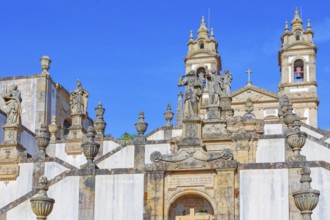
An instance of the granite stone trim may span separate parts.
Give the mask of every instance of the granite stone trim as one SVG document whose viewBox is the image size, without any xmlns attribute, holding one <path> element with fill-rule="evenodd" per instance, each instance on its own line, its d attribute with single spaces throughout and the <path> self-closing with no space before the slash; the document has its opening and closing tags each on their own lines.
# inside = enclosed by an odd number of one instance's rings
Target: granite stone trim
<svg viewBox="0 0 330 220">
<path fill-rule="evenodd" d="M 240 163 L 238 167 L 239 170 L 260 169 L 280 169 L 299 168 L 305 167 L 307 166 L 312 168 L 315 167 L 321 167 L 329 171 L 330 171 L 330 163 L 323 161 L 292 161 L 288 162 L 284 162 L 266 163 L 258 163 L 242 164 Z"/>
</svg>

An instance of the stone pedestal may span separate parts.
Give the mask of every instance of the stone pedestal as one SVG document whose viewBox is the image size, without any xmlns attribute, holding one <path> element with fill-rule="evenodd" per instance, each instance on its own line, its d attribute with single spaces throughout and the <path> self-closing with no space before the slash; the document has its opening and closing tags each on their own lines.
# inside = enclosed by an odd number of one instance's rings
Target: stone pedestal
<svg viewBox="0 0 330 220">
<path fill-rule="evenodd" d="M 202 120 L 198 117 L 192 117 L 188 118 L 185 118 L 183 121 L 183 128 L 182 139 L 180 143 L 178 143 L 178 147 L 180 148 L 191 147 L 200 147 L 202 143 L 201 142 L 201 130 Z"/>
<path fill-rule="evenodd" d="M 72 116 L 72 125 L 69 129 L 69 133 L 67 137 L 67 142 L 65 148 L 67 154 L 70 155 L 77 155 L 82 153 L 81 146 L 81 141 L 82 143 L 86 132 L 86 131 L 83 126 L 83 122 L 85 118 L 85 115 L 77 114 L 73 115 Z"/>
<path fill-rule="evenodd" d="M 4 140 L 4 141 L 0 146 L 0 181 L 7 181 L 16 180 L 19 174 L 18 157 L 24 152 L 25 148 L 19 144 L 20 136 L 22 129 L 19 125 L 4 125 L 3 127 L 5 135 Z"/>
<path fill-rule="evenodd" d="M 227 123 L 219 119 L 206 119 L 208 120 L 204 120 L 204 122 L 202 132 L 203 132 L 202 134 L 204 139 L 218 139 L 222 136 L 227 135 L 229 134 L 227 130 Z"/>
<path fill-rule="evenodd" d="M 210 119 L 220 119 L 220 115 L 221 107 L 218 105 L 209 105 L 206 107 L 207 111 L 207 118 Z"/>
</svg>

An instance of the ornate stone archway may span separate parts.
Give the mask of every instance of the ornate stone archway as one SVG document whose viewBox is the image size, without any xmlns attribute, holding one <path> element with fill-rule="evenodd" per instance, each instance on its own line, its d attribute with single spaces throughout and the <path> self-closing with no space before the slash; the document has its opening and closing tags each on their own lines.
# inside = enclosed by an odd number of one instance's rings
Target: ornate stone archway
<svg viewBox="0 0 330 220">
<path fill-rule="evenodd" d="M 188 194 L 181 195 L 175 198 L 175 199 L 170 205 L 168 209 L 168 217 L 164 219 L 173 220 L 192 220 L 207 219 L 211 220 L 215 219 L 214 216 L 214 209 L 212 205 L 209 201 L 209 200 L 202 196 L 202 195 L 191 193 L 186 193 Z"/>
</svg>

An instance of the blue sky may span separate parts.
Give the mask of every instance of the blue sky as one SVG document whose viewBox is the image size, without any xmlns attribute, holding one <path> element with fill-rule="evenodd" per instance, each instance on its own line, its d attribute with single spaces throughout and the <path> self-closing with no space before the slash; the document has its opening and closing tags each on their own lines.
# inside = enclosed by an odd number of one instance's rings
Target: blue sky
<svg viewBox="0 0 330 220">
<path fill-rule="evenodd" d="M 248 76 L 243 72 L 250 66 L 254 72 L 251 77 L 254 85 L 276 92 L 280 76 L 277 55 L 280 45 L 280 38 L 286 20 L 291 21 L 296 6 L 303 9 L 303 20 L 311 19 L 311 24 L 315 34 L 315 42 L 318 46 L 317 67 L 318 93 L 321 101 L 319 108 L 319 127 L 325 129 L 330 129 L 330 118 L 327 113 L 330 108 L 330 61 L 330 1 L 289 1 L 285 0 L 271 1 L 230 1 L 218 0 L 188 1 L 168 0 L 164 1 L 150 0 L 73 0 L 21 1 L 1 1 L 0 6 L 0 77 L 40 73 L 39 58 L 43 55 L 49 55 L 53 61 L 50 71 L 52 78 L 71 91 L 76 87 L 75 80 L 79 79 L 90 94 L 89 107 L 90 117 L 95 118 L 94 109 L 100 99 L 106 109 L 105 118 L 108 124 L 106 132 L 118 138 L 125 131 L 135 133 L 134 124 L 137 120 L 139 111 L 145 110 L 146 120 L 149 124 L 148 132 L 165 124 L 164 115 L 167 103 L 171 103 L 174 113 L 177 102 L 177 93 L 183 89 L 177 87 L 177 80 L 185 71 L 183 59 L 187 52 L 187 44 L 190 28 L 196 33 L 200 23 L 201 16 L 205 15 L 207 22 L 209 8 L 211 13 L 210 22 L 215 31 L 215 36 L 219 43 L 219 49 L 224 69 L 228 68 L 234 75 L 232 90 L 237 89 L 245 85 Z"/>
</svg>

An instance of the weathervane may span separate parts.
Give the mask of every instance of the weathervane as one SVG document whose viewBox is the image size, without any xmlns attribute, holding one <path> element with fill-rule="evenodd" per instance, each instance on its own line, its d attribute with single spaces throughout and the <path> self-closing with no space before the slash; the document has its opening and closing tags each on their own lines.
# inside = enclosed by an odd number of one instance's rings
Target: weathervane
<svg viewBox="0 0 330 220">
<path fill-rule="evenodd" d="M 252 84 L 250 78 L 250 74 L 254 72 L 249 68 L 244 72 L 248 74 L 248 80 L 247 85 L 251 85 Z"/>
</svg>

